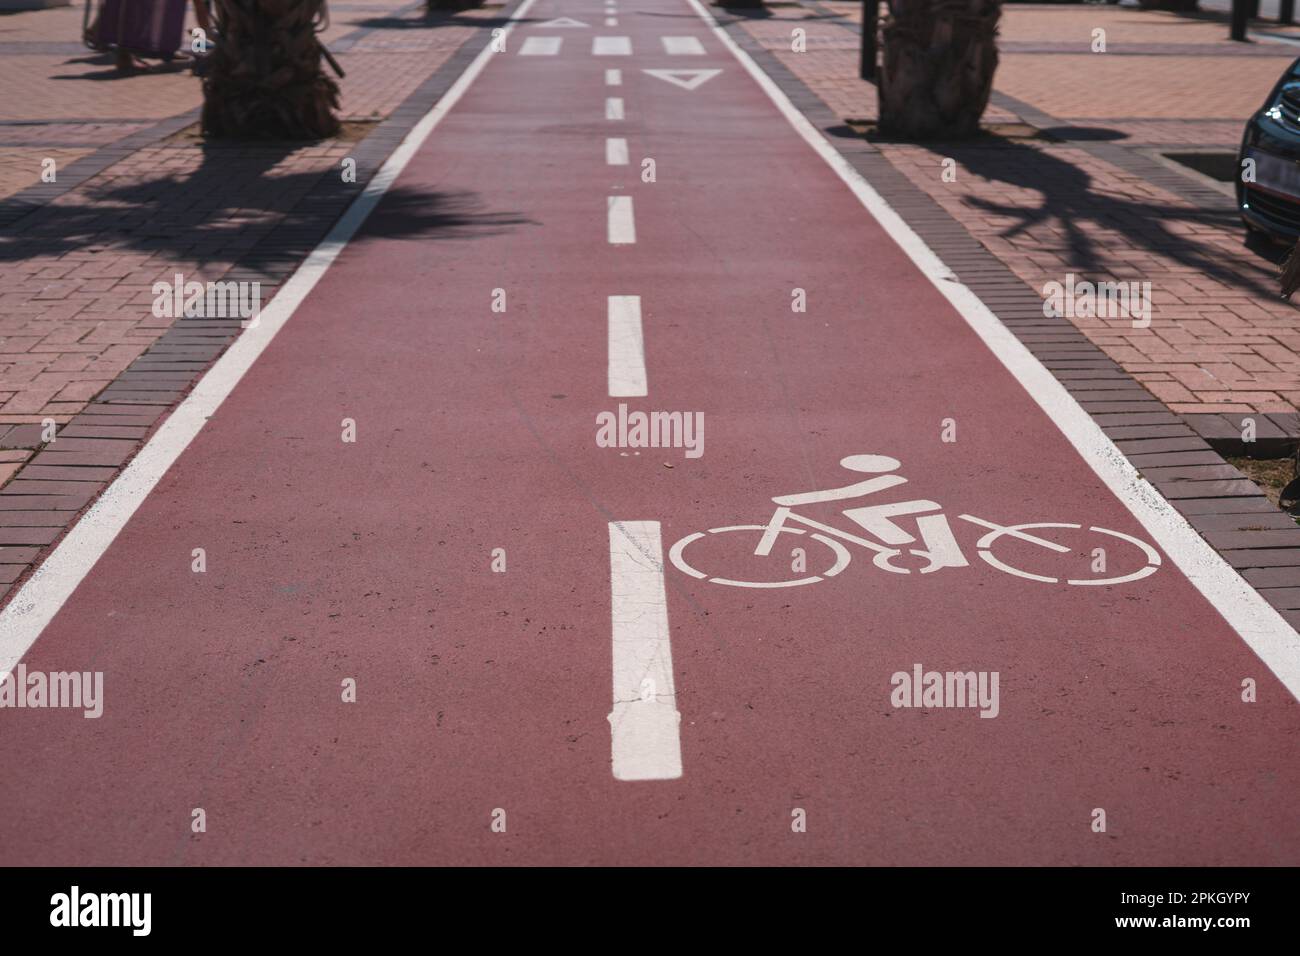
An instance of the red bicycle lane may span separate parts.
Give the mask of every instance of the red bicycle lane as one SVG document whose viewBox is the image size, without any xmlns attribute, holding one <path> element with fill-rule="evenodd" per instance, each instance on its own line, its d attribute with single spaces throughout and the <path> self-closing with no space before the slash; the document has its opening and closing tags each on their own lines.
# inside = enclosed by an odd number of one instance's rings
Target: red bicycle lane
<svg viewBox="0 0 1300 956">
<path fill-rule="evenodd" d="M 1109 587 L 1050 586 L 997 572 L 974 555 L 981 530 L 952 518 L 971 567 L 889 575 L 858 550 L 843 573 L 814 585 L 774 590 L 733 589 L 664 569 L 683 776 L 635 783 L 611 775 L 611 522 L 661 522 L 663 548 L 698 530 L 767 521 L 774 496 L 848 484 L 839 459 L 864 452 L 898 458 L 909 484 L 888 493 L 999 522 L 1079 522 L 1151 539 L 1029 396 L 682 2 L 626 6 L 616 29 L 566 30 L 556 56 L 497 56 L 403 172 L 394 190 L 141 508 L 27 656 L 28 669 L 105 671 L 105 716 L 33 711 L 6 712 L 0 755 L 17 771 L 0 793 L 0 859 L 8 863 L 423 863 L 516 862 L 1189 863 L 1296 862 L 1296 703 L 1169 560 L 1145 580 Z M 618 407 L 704 413 L 704 450 L 598 448 L 596 416 Z M 891 706 L 891 675 L 922 669 L 998 672 L 1000 712 Z M 647 396 L 608 395 L 607 297 L 634 295 L 641 299 Z M 608 195 L 632 196 L 637 242 L 611 246 L 605 221 Z M 733 578 L 754 565 L 713 537 L 689 547 Z M 594 6 L 541 0 L 528 15 L 595 21 Z M 641 70 L 721 69 L 692 91 Z M 631 56 L 591 56 L 592 33 L 628 35 Z M 704 56 L 667 55 L 662 35 L 697 37 Z M 607 137 L 626 138 L 633 161 L 623 168 L 604 163 Z M 1241 678 L 1259 680 L 1259 702 L 1241 703 Z M 625 120 L 604 119 L 612 95 L 623 99 Z M 655 159 L 656 182 L 640 182 L 640 158 Z M 551 35 L 562 31 L 532 24 L 510 38 Z M 208 571 L 190 571 L 194 547 L 206 549 Z M 340 441 L 343 418 L 356 421 L 357 443 Z M 792 289 L 806 290 L 807 312 L 791 312 Z M 343 679 L 356 680 L 357 703 L 341 701 Z M 190 831 L 196 807 L 207 812 L 207 833 Z M 1094 809 L 1106 810 L 1107 832 L 1092 830 Z M 495 548 L 505 549 L 505 573 L 490 569 Z M 808 513 L 842 526 L 832 506 Z"/>
</svg>

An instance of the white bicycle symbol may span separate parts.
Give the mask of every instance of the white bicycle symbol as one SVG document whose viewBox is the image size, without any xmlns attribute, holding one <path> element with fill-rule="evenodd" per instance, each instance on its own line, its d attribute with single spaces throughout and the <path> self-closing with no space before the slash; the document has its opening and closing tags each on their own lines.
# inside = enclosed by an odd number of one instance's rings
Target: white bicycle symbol
<svg viewBox="0 0 1300 956">
<path fill-rule="evenodd" d="M 897 474 L 885 474 L 839 489 L 773 497 L 777 507 L 766 525 L 733 525 L 693 533 L 677 541 L 670 550 L 670 560 L 681 571 L 693 577 L 726 586 L 753 588 L 782 588 L 816 583 L 839 574 L 850 564 L 851 554 L 842 541 L 876 552 L 872 562 L 882 570 L 904 575 L 912 572 L 891 562 L 905 552 L 928 561 L 918 572 L 924 575 L 945 568 L 969 567 L 940 505 L 926 499 L 845 509 L 842 513 L 878 539 L 871 540 L 794 513 L 794 506 L 862 497 L 908 482 Z M 761 558 L 769 557 L 780 535 L 806 536 L 829 548 L 831 565 L 821 573 L 790 580 L 745 581 L 710 575 L 692 566 L 685 558 L 686 547 L 708 535 L 727 535 L 740 533 L 759 534 L 752 555 Z M 966 513 L 957 517 L 988 530 L 974 545 L 981 559 L 998 570 L 1032 581 L 1061 584 L 1061 578 L 1030 572 L 1008 564 L 992 552 L 995 544 L 1008 536 L 1057 553 L 1072 553 L 1072 548 L 1027 532 L 1039 529 L 1084 529 L 1081 524 L 1042 522 L 1003 526 Z M 1128 573 L 1109 577 L 1065 579 L 1066 585 L 1091 586 L 1119 584 L 1138 580 L 1155 572 L 1162 562 L 1153 546 L 1133 536 L 1097 526 L 1088 526 L 1087 531 L 1130 544 L 1141 553 L 1145 564 Z M 840 462 L 848 470 L 876 474 L 895 471 L 902 466 L 896 459 L 875 455 L 851 455 Z M 916 514 L 921 547 L 904 547 L 918 542 L 916 538 L 892 519 Z M 791 526 L 796 522 L 813 530 Z"/>
</svg>

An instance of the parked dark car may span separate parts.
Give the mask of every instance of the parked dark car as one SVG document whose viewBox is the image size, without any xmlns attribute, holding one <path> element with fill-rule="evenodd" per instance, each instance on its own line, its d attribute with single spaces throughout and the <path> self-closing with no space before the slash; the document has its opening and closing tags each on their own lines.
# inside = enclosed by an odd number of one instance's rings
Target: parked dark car
<svg viewBox="0 0 1300 956">
<path fill-rule="evenodd" d="M 1300 236 L 1300 57 L 1279 79 L 1261 109 L 1248 121 L 1239 153 L 1235 179 L 1238 204 L 1244 222 L 1248 228 L 1265 234 L 1278 241 L 1293 242 Z M 1250 183 L 1244 161 L 1254 159 L 1254 181 Z"/>
</svg>

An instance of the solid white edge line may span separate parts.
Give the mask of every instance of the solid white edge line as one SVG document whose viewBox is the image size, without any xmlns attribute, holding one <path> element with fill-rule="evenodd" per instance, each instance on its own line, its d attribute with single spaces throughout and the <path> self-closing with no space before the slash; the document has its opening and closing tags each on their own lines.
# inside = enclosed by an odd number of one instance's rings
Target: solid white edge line
<svg viewBox="0 0 1300 956">
<path fill-rule="evenodd" d="M 436 126 L 457 103 L 494 54 L 489 42 L 434 106 L 416 124 L 326 236 L 305 259 L 254 323 L 244 330 L 67 535 L 0 613 L 0 681 L 17 665 L 144 500 L 242 378 L 324 274 Z M 525 0 L 510 16 L 503 37 L 509 33 L 537 0 Z"/>
<path fill-rule="evenodd" d="M 807 143 L 823 158 L 888 234 L 943 295 L 1050 418 L 1099 477 L 1152 536 L 1180 570 L 1294 696 L 1300 699 L 1300 634 L 1222 558 L 1154 488 L 1139 477 L 1136 470 L 1064 387 L 954 273 L 800 112 L 745 51 L 736 44 L 698 0 L 686 0 Z"/>
</svg>

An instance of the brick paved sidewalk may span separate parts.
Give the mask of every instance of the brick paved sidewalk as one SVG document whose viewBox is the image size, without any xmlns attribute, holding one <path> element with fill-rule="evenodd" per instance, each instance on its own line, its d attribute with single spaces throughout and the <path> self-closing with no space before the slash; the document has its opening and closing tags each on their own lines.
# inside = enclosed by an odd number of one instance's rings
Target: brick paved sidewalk
<svg viewBox="0 0 1300 956">
<path fill-rule="evenodd" d="M 150 431 L 238 332 L 239 319 L 161 319 L 153 316 L 153 283 L 182 274 L 186 280 L 260 282 L 263 306 L 457 73 L 503 14 L 498 5 L 426 21 L 422 1 L 353 0 L 331 4 L 333 21 L 324 36 L 348 76 L 340 81 L 345 128 L 339 139 L 316 144 L 206 145 L 197 134 L 200 82 L 186 70 L 117 78 L 107 60 L 79 47 L 80 9 L 58 8 L 6 16 L 0 47 L 0 113 L 0 508 L 0 600 L 113 477 Z M 415 197 L 393 226 L 416 234 L 446 219 L 448 197 Z M 55 158 L 59 177 L 53 185 L 38 183 L 42 158 Z M 357 160 L 357 182 L 345 185 L 339 173 L 344 156 Z M 58 428 L 55 443 L 46 442 L 50 421 Z"/>
<path fill-rule="evenodd" d="M 1300 310 L 1276 298 L 1276 247 L 1247 242 L 1228 187 L 1179 169 L 1163 152 L 1235 153 L 1245 122 L 1300 49 L 1284 43 L 1229 44 L 1224 24 L 1110 6 L 1004 6 L 994 101 L 984 119 L 996 134 L 976 143 L 917 145 L 872 141 L 892 164 L 936 201 L 1014 272 L 1036 290 L 1071 273 L 1083 281 L 1150 281 L 1153 299 L 1151 327 L 1135 329 L 1130 318 L 1074 318 L 1083 332 L 1173 411 L 1188 416 L 1203 431 L 1222 432 L 1227 423 L 1213 413 L 1271 413 L 1260 421 L 1262 433 L 1295 432 L 1295 410 L 1300 404 Z M 807 0 L 804 6 L 773 6 L 762 19 L 743 19 L 743 28 L 845 120 L 872 121 L 876 116 L 875 87 L 856 78 L 861 4 Z M 806 53 L 791 50 L 791 31 L 796 25 L 808 31 Z M 1107 53 L 1090 53 L 1094 29 L 1105 29 Z M 957 160 L 956 182 L 945 182 L 941 172 L 947 158 Z"/>
</svg>

